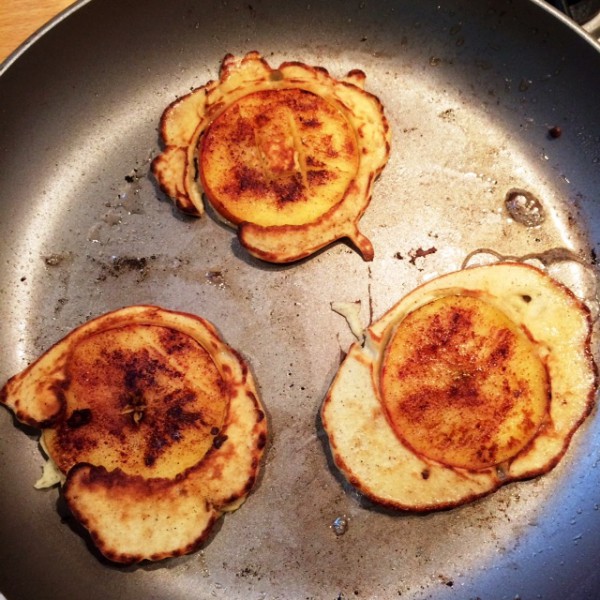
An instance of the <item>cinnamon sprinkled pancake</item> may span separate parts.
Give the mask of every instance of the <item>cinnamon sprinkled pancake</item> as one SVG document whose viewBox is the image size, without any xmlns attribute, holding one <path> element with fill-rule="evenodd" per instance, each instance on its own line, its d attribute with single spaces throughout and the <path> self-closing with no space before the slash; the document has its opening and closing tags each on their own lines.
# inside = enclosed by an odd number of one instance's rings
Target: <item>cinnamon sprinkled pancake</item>
<svg viewBox="0 0 600 600">
<path fill-rule="evenodd" d="M 199 216 L 205 212 L 201 192 L 221 217 L 237 229 L 240 242 L 251 254 L 270 262 L 291 262 L 307 256 L 341 238 L 351 239 L 365 260 L 373 259 L 373 244 L 358 230 L 357 223 L 370 201 L 373 182 L 385 166 L 390 152 L 389 128 L 379 99 L 364 90 L 365 74 L 356 69 L 340 80 L 333 79 L 325 69 L 287 61 L 274 70 L 256 51 L 241 58 L 227 55 L 222 62 L 219 80 L 211 81 L 170 105 L 163 114 L 160 128 L 164 150 L 152 163 L 153 172 L 162 189 L 182 211 Z"/>
<path fill-rule="evenodd" d="M 429 281 L 408 294 L 367 330 L 365 345 L 354 343 L 332 383 L 321 410 L 322 421 L 335 462 L 348 482 L 373 501 L 392 508 L 415 511 L 429 511 L 457 506 L 488 494 L 507 482 L 538 476 L 552 469 L 564 454 L 573 435 L 592 408 L 597 385 L 596 367 L 590 352 L 591 322 L 588 309 L 567 288 L 536 268 L 518 263 L 503 263 L 461 270 Z"/>
<path fill-rule="evenodd" d="M 132 306 L 98 317 L 72 331 L 23 372 L 11 378 L 3 388 L 0 397 L 20 421 L 42 429 L 42 444 L 64 479 L 63 495 L 74 516 L 89 532 L 98 549 L 112 561 L 126 563 L 155 560 L 191 552 L 205 540 L 214 522 L 226 511 L 235 510 L 244 502 L 256 479 L 266 439 L 266 421 L 250 370 L 239 354 L 224 343 L 211 323 L 194 315 L 170 311 L 152 306 Z"/>
</svg>

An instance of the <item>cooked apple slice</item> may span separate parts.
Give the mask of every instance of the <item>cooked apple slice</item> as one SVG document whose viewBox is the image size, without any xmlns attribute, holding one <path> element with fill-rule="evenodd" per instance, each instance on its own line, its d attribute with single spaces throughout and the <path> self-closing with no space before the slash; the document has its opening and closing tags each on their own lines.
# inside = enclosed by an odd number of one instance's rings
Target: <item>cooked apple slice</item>
<svg viewBox="0 0 600 600">
<path fill-rule="evenodd" d="M 221 513 L 241 506 L 256 480 L 266 438 L 266 422 L 252 376 L 241 356 L 223 342 L 208 320 L 151 306 L 133 306 L 103 315 L 75 329 L 28 368 L 7 382 L 0 397 L 20 420 L 43 429 L 42 438 L 50 458 L 66 477 L 63 493 L 71 512 L 89 531 L 100 552 L 113 561 L 126 563 L 160 559 L 192 551 L 204 540 Z"/>
<path fill-rule="evenodd" d="M 275 225 L 302 225 L 316 220 L 336 205 L 355 176 L 359 161 L 358 147 L 354 130 L 342 112 L 319 96 L 297 88 L 277 90 L 267 90 L 248 94 L 229 107 L 212 122 L 200 143 L 200 171 L 203 188 L 214 207 L 228 220 L 237 225 L 244 222 L 251 222 L 264 227 Z"/>
<path fill-rule="evenodd" d="M 307 256 L 338 239 L 349 238 L 367 261 L 373 258 L 373 245 L 358 229 L 357 223 L 370 201 L 373 182 L 386 164 L 390 150 L 389 127 L 379 100 L 364 90 L 365 74 L 355 69 L 342 80 L 333 79 L 325 69 L 288 61 L 275 70 L 255 51 L 239 59 L 229 54 L 223 61 L 219 80 L 210 82 L 167 107 L 161 121 L 161 136 L 166 148 L 153 162 L 152 169 L 161 187 L 184 212 L 203 214 L 201 189 L 217 212 L 237 229 L 240 242 L 253 255 L 270 262 L 290 262 Z"/>
<path fill-rule="evenodd" d="M 510 481 L 541 475 L 554 467 L 565 452 L 572 437 L 593 406 L 597 383 L 596 367 L 590 351 L 591 321 L 588 308 L 563 286 L 538 269 L 519 263 L 504 263 L 458 271 L 430 281 L 412 291 L 367 330 L 365 345 L 353 344 L 331 386 L 320 412 L 336 465 L 352 485 L 374 501 L 400 510 L 429 511 L 456 506 L 487 494 Z"/>
<path fill-rule="evenodd" d="M 503 463 L 521 451 L 536 434 L 547 412 L 550 391 L 546 368 L 532 340 L 502 312 L 486 302 L 474 297 L 449 295 L 424 305 L 407 315 L 388 342 L 381 370 L 381 393 L 382 403 L 394 431 L 409 446 L 418 453 L 442 464 L 476 470 Z"/>
</svg>

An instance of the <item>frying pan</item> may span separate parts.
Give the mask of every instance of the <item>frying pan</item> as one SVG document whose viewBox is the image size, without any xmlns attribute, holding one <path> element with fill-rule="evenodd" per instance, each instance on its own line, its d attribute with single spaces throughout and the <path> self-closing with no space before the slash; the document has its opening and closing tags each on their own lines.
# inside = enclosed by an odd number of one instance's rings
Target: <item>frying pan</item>
<svg viewBox="0 0 600 600">
<path fill-rule="evenodd" d="M 331 465 L 316 414 L 341 358 L 353 338 L 344 320 L 330 310 L 330 301 L 360 301 L 365 324 L 426 278 L 460 268 L 468 253 L 486 247 L 504 255 L 537 254 L 552 274 L 568 282 L 596 313 L 595 266 L 600 238 L 600 51 L 592 38 L 541 1 L 309 0 L 283 3 L 267 0 L 105 0 L 80 3 L 4 64 L 0 79 L 0 135 L 1 377 L 6 380 L 85 319 L 128 304 L 151 303 L 199 314 L 211 320 L 251 364 L 268 412 L 271 436 L 261 480 L 245 505 L 222 520 L 206 546 L 190 556 L 134 567 L 115 567 L 100 558 L 66 512 L 56 490 L 34 491 L 42 462 L 34 432 L 16 424 L 7 410 L 0 412 L 0 591 L 9 599 L 245 598 L 576 599 L 600 597 L 600 425 L 595 411 L 574 438 L 565 458 L 551 473 L 534 480 L 512 484 L 475 503 L 449 511 L 425 515 L 396 514 L 372 507 L 343 484 Z M 288 59 L 326 67 L 336 77 L 358 67 L 367 73 L 366 87 L 383 101 L 393 134 L 391 159 L 375 186 L 373 199 L 361 222 L 361 230 L 373 241 L 376 259 L 368 264 L 343 240 L 302 262 L 281 267 L 249 258 L 231 231 L 209 214 L 198 220 L 178 214 L 149 177 L 149 162 L 158 150 L 157 123 L 163 108 L 175 98 L 215 77 L 223 55 L 259 50 L 273 66 Z M 544 209 L 545 221 L 533 227 L 506 210 L 506 193 L 513 188 L 529 191 Z M 583 262 L 559 260 L 566 252 L 546 252 L 565 248 Z M 344 535 L 331 525 L 340 517 L 348 523 Z M 552 127 L 560 127 L 561 137 L 548 136 Z"/>
</svg>

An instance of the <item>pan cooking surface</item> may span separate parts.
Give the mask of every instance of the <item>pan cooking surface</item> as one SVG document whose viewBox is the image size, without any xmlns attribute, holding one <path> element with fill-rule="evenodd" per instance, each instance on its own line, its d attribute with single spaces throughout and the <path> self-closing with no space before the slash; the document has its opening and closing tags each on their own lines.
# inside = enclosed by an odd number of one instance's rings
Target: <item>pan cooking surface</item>
<svg viewBox="0 0 600 600">
<path fill-rule="evenodd" d="M 344 1 L 278 2 L 107 1 L 86 3 L 46 33 L 3 72 L 0 82 L 0 237 L 3 352 L 0 373 L 4 382 L 85 319 L 128 304 L 150 303 L 198 314 L 214 322 L 226 340 L 248 358 L 268 412 L 272 436 L 259 486 L 240 510 L 225 517 L 208 544 L 191 556 L 126 569 L 103 562 L 65 511 L 56 490 L 37 492 L 32 487 L 43 465 L 34 432 L 17 426 L 7 411 L 0 412 L 0 589 L 9 600 L 36 598 L 333 598 L 589 598 L 600 593 L 600 576 L 594 567 L 600 548 L 600 435 L 595 411 L 576 436 L 562 463 L 545 477 L 508 486 L 483 500 L 455 510 L 421 516 L 389 513 L 369 505 L 344 485 L 331 466 L 316 413 L 352 336 L 344 320 L 330 309 L 330 301 L 360 301 L 365 325 L 423 280 L 459 268 L 469 253 L 485 247 L 503 255 L 537 254 L 596 311 L 594 268 L 600 235 L 600 110 L 600 55 L 591 42 L 536 3 Z M 303 262 L 287 266 L 269 265 L 248 257 L 231 232 L 209 213 L 199 220 L 180 215 L 153 184 L 148 165 L 158 150 L 157 127 L 161 111 L 175 98 L 215 77 L 223 55 L 256 49 L 274 66 L 287 59 L 325 67 L 336 77 L 358 67 L 367 73 L 366 89 L 382 99 L 392 130 L 392 153 L 360 226 L 375 246 L 375 261 L 366 264 L 350 246 L 340 242 Z M 526 190 L 546 218 L 540 225 L 530 213 L 510 215 L 505 201 L 512 190 Z M 566 248 L 590 266 L 560 259 L 565 253 L 547 254 L 552 248 Z"/>
</svg>

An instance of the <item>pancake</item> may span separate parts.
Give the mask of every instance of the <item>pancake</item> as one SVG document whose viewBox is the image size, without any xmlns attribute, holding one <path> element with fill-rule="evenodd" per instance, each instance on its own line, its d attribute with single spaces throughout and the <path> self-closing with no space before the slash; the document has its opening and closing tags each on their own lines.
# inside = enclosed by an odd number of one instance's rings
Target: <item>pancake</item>
<svg viewBox="0 0 600 600">
<path fill-rule="evenodd" d="M 11 378 L 0 392 L 0 399 L 22 422 L 41 429 L 43 446 L 64 480 L 62 492 L 72 514 L 87 529 L 100 552 L 112 561 L 123 563 L 157 560 L 190 552 L 201 545 L 222 513 L 237 509 L 250 493 L 258 474 L 267 434 L 266 420 L 250 370 L 242 357 L 222 340 L 214 326 L 200 317 L 151 306 L 132 306 L 103 315 L 75 329 L 21 373 Z"/>
<path fill-rule="evenodd" d="M 278 263 L 291 262 L 305 257 L 341 238 L 348 238 L 366 260 L 373 260 L 373 245 L 358 229 L 358 222 L 370 202 L 373 183 L 386 164 L 390 150 L 389 128 L 380 100 L 364 90 L 365 74 L 356 69 L 338 81 L 322 67 L 313 67 L 297 62 L 285 62 L 274 70 L 258 52 L 251 52 L 240 58 L 228 54 L 222 62 L 219 79 L 208 83 L 174 102 L 163 112 L 160 129 L 164 149 L 153 161 L 152 170 L 161 188 L 183 212 L 199 216 L 205 212 L 202 194 L 220 217 L 236 229 L 241 244 L 253 255 L 263 260 Z"/>
<path fill-rule="evenodd" d="M 522 263 L 502 263 L 470 268 L 433 279 L 413 290 L 366 330 L 365 344 L 353 343 L 333 381 L 321 408 L 321 419 L 336 466 L 351 485 L 374 502 L 394 509 L 423 512 L 454 507 L 487 495 L 508 482 L 540 476 L 553 468 L 565 453 L 573 435 L 592 409 L 597 387 L 596 367 L 590 351 L 591 325 L 589 310 L 571 291 L 540 270 Z"/>
</svg>

